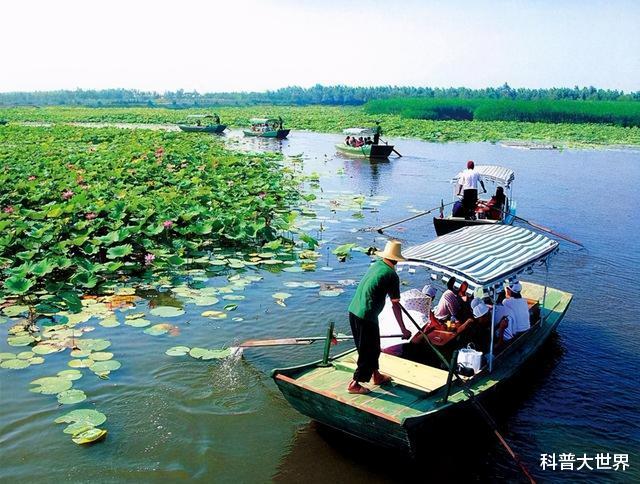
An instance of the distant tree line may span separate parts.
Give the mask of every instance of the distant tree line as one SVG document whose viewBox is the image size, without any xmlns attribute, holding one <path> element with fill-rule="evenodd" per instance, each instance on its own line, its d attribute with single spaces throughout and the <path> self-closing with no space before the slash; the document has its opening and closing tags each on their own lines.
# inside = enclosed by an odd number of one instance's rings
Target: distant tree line
<svg viewBox="0 0 640 484">
<path fill-rule="evenodd" d="M 317 85 L 307 88 L 293 86 L 265 92 L 234 92 L 202 93 L 180 90 L 161 93 L 157 92 L 124 89 L 88 90 L 81 89 L 49 91 L 0 93 L 0 106 L 20 106 L 27 105 L 44 106 L 57 105 L 98 107 L 105 106 L 139 106 L 184 108 L 189 107 L 261 105 L 265 104 L 282 105 L 344 105 L 355 106 L 364 104 L 372 100 L 402 97 L 415 97 L 437 99 L 485 99 L 498 100 L 503 99 L 523 101 L 535 100 L 540 101 L 571 100 L 594 101 L 640 101 L 640 91 L 626 93 L 622 91 L 599 89 L 592 87 L 555 88 L 541 89 L 511 88 L 506 82 L 503 86 L 480 89 L 457 88 L 406 87 L 396 86 L 362 87 L 351 87 L 342 85 L 328 86 Z"/>
</svg>

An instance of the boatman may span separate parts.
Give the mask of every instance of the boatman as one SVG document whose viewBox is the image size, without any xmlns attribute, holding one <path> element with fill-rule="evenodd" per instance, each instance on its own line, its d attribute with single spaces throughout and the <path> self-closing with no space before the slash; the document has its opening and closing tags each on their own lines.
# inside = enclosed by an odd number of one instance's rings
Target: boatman
<svg viewBox="0 0 640 484">
<path fill-rule="evenodd" d="M 373 145 L 377 145 L 379 144 L 379 140 L 382 133 L 382 129 L 379 121 L 375 121 L 376 127 L 375 125 L 374 131 Z"/>
<path fill-rule="evenodd" d="M 411 332 L 405 327 L 400 306 L 400 281 L 395 269 L 397 262 L 406 260 L 401 253 L 401 244 L 397 241 L 388 241 L 384 250 L 375 252 L 381 259 L 372 264 L 358 285 L 356 292 L 348 308 L 351 328 L 358 354 L 357 367 L 348 388 L 348 393 L 363 394 L 369 393 L 370 390 L 362 386 L 361 382 L 368 382 L 373 378 L 374 385 L 381 385 L 389 382 L 391 378 L 380 373 L 378 361 L 381 350 L 378 317 L 384 306 L 387 295 L 391 298 L 393 312 L 402 333 L 402 339 L 408 340 L 411 336 Z"/>
<path fill-rule="evenodd" d="M 467 163 L 467 169 L 461 172 L 458 177 L 458 196 L 462 193 L 463 197 L 462 201 L 464 209 L 466 213 L 466 218 L 473 218 L 475 213 L 478 196 L 477 185 L 479 181 L 484 193 L 486 193 L 486 189 L 480 176 L 474 169 L 474 162 L 470 160 Z"/>
</svg>

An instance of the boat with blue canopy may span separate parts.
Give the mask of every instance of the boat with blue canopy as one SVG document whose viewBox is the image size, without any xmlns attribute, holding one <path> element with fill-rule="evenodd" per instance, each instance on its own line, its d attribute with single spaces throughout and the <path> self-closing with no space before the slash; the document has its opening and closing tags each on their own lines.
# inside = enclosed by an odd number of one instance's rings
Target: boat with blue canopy
<svg viewBox="0 0 640 484">
<path fill-rule="evenodd" d="M 453 188 L 453 201 L 448 204 L 453 206 L 449 214 L 445 216 L 444 211 L 444 203 L 442 202 L 440 217 L 434 217 L 433 223 L 437 235 L 443 235 L 466 226 L 479 225 L 512 224 L 515 219 L 517 205 L 513 198 L 513 184 L 515 180 L 515 174 L 513 170 L 502 166 L 492 165 L 477 165 L 474 169 L 480 176 L 489 192 L 496 192 L 500 190 L 504 196 L 504 203 L 496 203 L 495 196 L 490 199 L 479 199 L 477 203 L 473 214 L 467 214 L 463 213 L 462 201 L 458 195 L 460 186 L 458 181 L 460 174 L 456 175 L 451 181 Z"/>
<path fill-rule="evenodd" d="M 517 336 L 505 347 L 497 347 L 495 312 L 491 311 L 485 335 L 488 347 L 478 360 L 478 367 L 465 374 L 457 363 L 466 333 L 457 326 L 443 328 L 440 332 L 450 332 L 447 345 L 454 348 L 451 359 L 445 358 L 431 338 L 422 342 L 425 352 L 437 353 L 440 357 L 418 361 L 385 351 L 380 356 L 380 371 L 392 377 L 392 383 L 381 386 L 365 384 L 372 392 L 364 395 L 348 393 L 347 388 L 357 364 L 358 353 L 355 348 L 331 357 L 328 342 L 322 359 L 311 363 L 273 370 L 272 377 L 288 402 L 301 413 L 325 425 L 381 446 L 415 452 L 422 437 L 437 437 L 429 434 L 437 417 L 450 414 L 497 388 L 518 373 L 523 364 L 536 353 L 563 319 L 572 299 L 572 294 L 537 283 L 520 281 L 522 298 L 526 299 L 530 317 L 530 328 Z M 503 286 L 541 267 L 548 273 L 550 260 L 559 251 L 558 242 L 526 229 L 502 224 L 468 226 L 428 242 L 402 250 L 407 261 L 398 263 L 398 271 L 405 270 L 423 282 L 446 280 L 454 276 L 469 299 L 482 299 L 486 305 L 494 305 Z M 381 340 L 397 332 L 397 325 L 391 327 L 385 319 L 385 309 L 380 317 Z M 413 328 L 413 335 L 424 335 L 424 329 Z M 408 345 L 416 343 L 398 340 L 397 343 Z"/>
<path fill-rule="evenodd" d="M 211 114 L 200 114 L 188 115 L 186 123 L 178 124 L 179 129 L 185 132 L 199 132 L 219 134 L 223 132 L 226 128 L 226 125 L 221 124 L 219 116 L 215 113 Z"/>
<path fill-rule="evenodd" d="M 251 127 L 248 129 L 243 130 L 244 136 L 283 139 L 289 135 L 290 131 L 289 129 L 284 129 L 283 125 L 284 123 L 282 117 L 276 118 L 254 118 L 250 119 Z"/>
</svg>

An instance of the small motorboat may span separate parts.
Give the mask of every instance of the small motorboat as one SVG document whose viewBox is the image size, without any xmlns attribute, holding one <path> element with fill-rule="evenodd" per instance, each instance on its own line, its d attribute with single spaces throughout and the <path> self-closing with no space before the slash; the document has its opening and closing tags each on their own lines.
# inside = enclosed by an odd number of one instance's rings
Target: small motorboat
<svg viewBox="0 0 640 484">
<path fill-rule="evenodd" d="M 226 125 L 220 124 L 220 119 L 218 115 L 214 113 L 215 114 L 199 114 L 187 116 L 187 122 L 183 124 L 178 124 L 178 127 L 185 132 L 199 132 L 219 134 L 223 132 L 226 128 Z"/>
</svg>

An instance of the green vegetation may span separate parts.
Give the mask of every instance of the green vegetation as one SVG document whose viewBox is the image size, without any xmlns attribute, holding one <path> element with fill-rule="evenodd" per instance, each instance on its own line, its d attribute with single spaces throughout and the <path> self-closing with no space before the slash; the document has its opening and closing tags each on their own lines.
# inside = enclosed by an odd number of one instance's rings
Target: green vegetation
<svg viewBox="0 0 640 484">
<path fill-rule="evenodd" d="M 152 268 L 175 267 L 185 263 L 185 258 L 203 255 L 210 246 L 257 245 L 271 239 L 280 231 L 289 227 L 288 201 L 296 196 L 291 175 L 278 162 L 274 155 L 249 155 L 227 152 L 218 138 L 204 135 L 184 136 L 177 132 L 124 130 L 110 128 L 90 129 L 59 125 L 49 128 L 8 125 L 0 128 L 0 231 L 0 263 L 3 286 L 0 292 L 18 295 L 44 288 L 64 301 L 64 307 L 78 307 L 78 300 L 70 291 L 75 288 L 90 290 L 117 276 L 140 273 Z"/>
<path fill-rule="evenodd" d="M 586 146 L 619 144 L 626 145 L 640 145 L 640 128 L 597 124 L 586 124 L 564 123 L 559 124 L 504 121 L 438 121 L 406 118 L 395 114 L 369 115 L 362 107 L 340 107 L 318 106 L 296 107 L 266 106 L 262 107 L 229 107 L 216 109 L 225 124 L 237 127 L 248 126 L 249 118 L 267 115 L 282 116 L 288 128 L 321 132 L 340 132 L 344 128 L 370 125 L 376 120 L 381 120 L 385 136 L 412 137 L 435 142 L 461 141 L 470 142 L 482 141 L 497 142 L 507 140 L 522 140 L 574 146 Z M 181 121 L 189 114 L 202 113 L 202 109 L 175 110 L 154 108 L 74 108 L 64 107 L 34 108 L 23 107 L 0 109 L 0 117 L 12 121 L 59 123 L 67 122 L 146 123 L 175 123 Z"/>
<path fill-rule="evenodd" d="M 553 101 L 544 100 L 528 101 L 477 99 L 437 99 L 415 98 L 395 98 L 391 99 L 370 101 L 365 107 L 365 112 L 376 115 L 383 114 L 395 114 L 406 118 L 434 120 L 497 121 L 509 121 L 555 123 L 598 123 L 611 124 L 626 127 L 631 126 L 640 127 L 640 103 L 631 101 L 569 101 L 565 100 Z"/>
<path fill-rule="evenodd" d="M 188 107 L 265 105 L 353 105 L 361 105 L 371 100 L 397 97 L 477 99 L 544 100 L 595 100 L 599 101 L 640 100 L 640 92 L 625 93 L 617 90 L 607 90 L 587 87 L 538 89 L 512 88 L 505 84 L 499 87 L 491 87 L 482 89 L 414 87 L 402 86 L 354 87 L 341 85 L 329 86 L 316 85 L 309 88 L 293 86 L 265 92 L 231 92 L 209 93 L 187 92 L 183 90 L 161 93 L 122 89 L 94 90 L 66 90 L 39 92 L 22 92 L 0 93 L 0 106 L 36 105 L 41 106 L 62 105 L 66 106 L 115 107 L 137 106 L 183 108 Z"/>
</svg>

